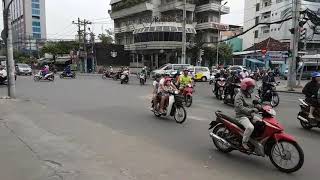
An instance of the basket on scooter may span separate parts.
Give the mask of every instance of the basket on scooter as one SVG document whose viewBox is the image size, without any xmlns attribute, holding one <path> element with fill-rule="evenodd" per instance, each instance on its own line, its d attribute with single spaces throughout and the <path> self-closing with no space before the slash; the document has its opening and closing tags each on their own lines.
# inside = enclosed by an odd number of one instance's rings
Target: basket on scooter
<svg viewBox="0 0 320 180">
<path fill-rule="evenodd" d="M 185 97 L 182 95 L 175 95 L 175 101 L 177 104 L 181 104 L 185 101 Z"/>
</svg>

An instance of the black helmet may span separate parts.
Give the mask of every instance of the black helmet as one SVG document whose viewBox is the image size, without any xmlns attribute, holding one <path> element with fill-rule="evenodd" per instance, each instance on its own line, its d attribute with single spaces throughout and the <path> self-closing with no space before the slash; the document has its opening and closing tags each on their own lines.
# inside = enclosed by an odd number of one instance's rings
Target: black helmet
<svg viewBox="0 0 320 180">
<path fill-rule="evenodd" d="M 160 74 L 156 74 L 155 77 L 155 79 L 161 78 L 161 75 Z"/>
</svg>

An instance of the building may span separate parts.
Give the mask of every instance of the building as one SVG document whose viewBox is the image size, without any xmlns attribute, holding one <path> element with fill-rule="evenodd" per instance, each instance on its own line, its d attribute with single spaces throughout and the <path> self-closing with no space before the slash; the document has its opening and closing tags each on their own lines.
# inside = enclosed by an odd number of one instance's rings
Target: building
<svg viewBox="0 0 320 180">
<path fill-rule="evenodd" d="M 131 62 L 138 64 L 143 64 L 152 68 L 156 68 L 165 63 L 181 63 L 182 33 L 183 7 L 183 0 L 138 0 L 134 1 L 126 0 L 111 0 L 111 10 L 109 13 L 114 22 L 114 28 L 116 44 L 124 45 L 125 50 L 131 52 Z M 187 42 L 187 47 L 192 47 L 196 35 L 201 41 L 203 46 L 209 46 L 218 40 L 218 30 L 225 30 L 229 27 L 220 23 L 220 14 L 226 14 L 230 12 L 230 8 L 221 5 L 221 1 L 215 0 L 187 0 L 186 8 L 187 14 L 186 22 Z M 191 63 L 194 61 L 187 57 L 187 63 Z"/>
<path fill-rule="evenodd" d="M 232 47 L 233 52 L 241 52 L 243 50 L 242 46 L 243 42 L 242 38 L 238 37 L 233 38 L 233 37 L 242 33 L 243 31 L 243 27 L 241 26 L 233 25 L 229 25 L 229 29 L 221 32 L 221 39 L 223 40 L 227 40 L 226 43 Z M 231 38 L 233 39 L 230 39 Z"/>
<path fill-rule="evenodd" d="M 244 31 L 245 31 L 260 22 L 273 22 L 285 19 L 292 16 L 292 0 L 245 0 Z M 292 25 L 292 19 L 281 24 L 264 25 L 260 25 L 247 33 L 243 37 L 243 49 L 246 49 L 252 46 L 256 43 L 258 43 L 270 37 L 277 40 L 281 42 L 290 43 L 291 34 L 289 31 Z M 307 45 L 307 51 L 320 51 L 320 35 L 314 35 L 312 40 L 308 40 Z M 318 12 L 320 5 L 320 1 L 310 0 L 302 0 L 302 10 L 308 8 L 313 11 Z M 313 32 L 306 23 L 305 28 L 307 28 L 307 37 L 312 37 Z"/>
<path fill-rule="evenodd" d="M 35 51 L 38 49 L 37 45 L 39 41 L 42 41 L 46 39 L 46 17 L 45 0 L 13 0 L 10 11 L 12 19 L 13 37 L 14 48 L 20 50 L 27 52 Z"/>
</svg>

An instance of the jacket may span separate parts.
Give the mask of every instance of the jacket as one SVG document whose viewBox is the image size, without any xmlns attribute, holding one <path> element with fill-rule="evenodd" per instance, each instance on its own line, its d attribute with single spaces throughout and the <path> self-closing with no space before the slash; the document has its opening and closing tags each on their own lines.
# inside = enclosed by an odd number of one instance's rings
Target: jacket
<svg viewBox="0 0 320 180">
<path fill-rule="evenodd" d="M 241 91 L 235 96 L 235 103 L 234 101 L 236 116 L 236 118 L 247 117 L 251 117 L 251 113 L 253 112 L 253 106 L 248 103 L 249 98 L 246 98 L 245 94 Z M 250 99 L 251 101 L 251 98 Z"/>
<path fill-rule="evenodd" d="M 318 94 L 318 91 L 320 87 L 320 84 L 315 81 L 311 81 L 307 83 L 303 89 L 302 92 L 306 97 L 307 98 L 317 98 Z"/>
</svg>

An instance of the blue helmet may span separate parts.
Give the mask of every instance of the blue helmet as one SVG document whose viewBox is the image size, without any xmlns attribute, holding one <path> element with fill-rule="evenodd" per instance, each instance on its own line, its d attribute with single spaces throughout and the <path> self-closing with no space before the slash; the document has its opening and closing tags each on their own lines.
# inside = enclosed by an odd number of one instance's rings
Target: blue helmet
<svg viewBox="0 0 320 180">
<path fill-rule="evenodd" d="M 320 77 L 320 73 L 318 72 L 314 72 L 311 74 L 312 78 Z"/>
</svg>

